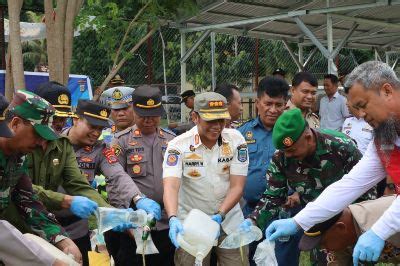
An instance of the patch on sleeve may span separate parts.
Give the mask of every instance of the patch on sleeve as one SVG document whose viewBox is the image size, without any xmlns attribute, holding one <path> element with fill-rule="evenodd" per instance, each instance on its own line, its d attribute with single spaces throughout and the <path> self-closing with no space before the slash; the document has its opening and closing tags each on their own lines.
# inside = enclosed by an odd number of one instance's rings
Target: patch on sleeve
<svg viewBox="0 0 400 266">
<path fill-rule="evenodd" d="M 170 153 L 169 153 L 167 159 L 167 165 L 170 166 L 175 166 L 177 165 L 178 157 L 179 159 L 178 154 Z"/>
<path fill-rule="evenodd" d="M 118 156 L 119 156 L 121 152 L 121 148 L 120 145 L 116 144 L 115 143 L 112 147 L 113 150 L 115 155 Z"/>
<path fill-rule="evenodd" d="M 247 145 L 243 144 L 239 146 L 238 145 L 237 157 L 239 162 L 246 162 L 247 160 Z"/>
<path fill-rule="evenodd" d="M 103 154 L 106 158 L 109 164 L 113 164 L 117 162 L 118 162 L 117 156 L 115 154 L 113 149 L 109 148 L 104 148 L 102 152 Z"/>
</svg>

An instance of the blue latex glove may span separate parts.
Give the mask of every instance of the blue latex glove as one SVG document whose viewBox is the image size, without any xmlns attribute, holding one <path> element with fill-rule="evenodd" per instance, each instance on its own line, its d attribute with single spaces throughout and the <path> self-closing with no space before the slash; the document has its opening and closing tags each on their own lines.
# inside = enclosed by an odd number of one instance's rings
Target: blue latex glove
<svg viewBox="0 0 400 266">
<path fill-rule="evenodd" d="M 177 239 L 178 234 L 183 234 L 183 227 L 180 221 L 176 217 L 172 217 L 169 221 L 169 237 L 171 241 L 176 248 L 179 248 L 179 245 Z"/>
<path fill-rule="evenodd" d="M 129 229 L 133 228 L 137 228 L 136 227 L 133 223 L 123 223 L 119 225 L 118 225 L 112 229 L 113 231 L 120 232 L 124 232 Z"/>
<path fill-rule="evenodd" d="M 277 220 L 271 223 L 266 230 L 265 235 L 266 233 L 266 238 L 271 241 L 275 241 L 277 239 L 281 237 L 289 236 L 293 235 L 300 229 L 292 217 L 288 219 L 283 219 Z"/>
<path fill-rule="evenodd" d="M 80 217 L 81 218 L 88 218 L 98 207 L 97 203 L 91 200 L 86 197 L 80 196 L 74 196 L 72 200 L 70 209 L 73 214 Z"/>
<path fill-rule="evenodd" d="M 222 222 L 222 216 L 219 214 L 215 214 L 211 216 L 211 219 L 218 223 L 220 225 Z"/>
<path fill-rule="evenodd" d="M 239 230 L 245 232 L 250 232 L 250 228 L 253 224 L 252 220 L 249 218 L 245 219 L 239 226 Z"/>
<path fill-rule="evenodd" d="M 141 209 L 145 211 L 149 214 L 152 214 L 153 216 L 156 220 L 160 220 L 161 218 L 161 208 L 159 204 L 155 201 L 151 199 L 147 198 L 142 198 L 137 201 L 136 204 L 137 209 Z"/>
<path fill-rule="evenodd" d="M 359 262 L 366 261 L 364 262 L 378 261 L 380 255 L 384 247 L 385 241 L 375 234 L 372 230 L 368 230 L 368 231 L 361 235 L 358 240 L 353 252 L 353 265 L 357 266 Z"/>
<path fill-rule="evenodd" d="M 94 179 L 91 183 L 91 187 L 95 189 L 97 188 L 97 181 Z"/>
</svg>

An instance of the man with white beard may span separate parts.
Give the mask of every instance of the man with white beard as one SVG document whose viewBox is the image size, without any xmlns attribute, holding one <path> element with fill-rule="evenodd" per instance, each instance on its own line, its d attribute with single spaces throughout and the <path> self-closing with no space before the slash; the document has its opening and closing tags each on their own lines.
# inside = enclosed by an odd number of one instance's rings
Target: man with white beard
<svg viewBox="0 0 400 266">
<path fill-rule="evenodd" d="M 270 241 L 281 237 L 295 234 L 300 229 L 307 230 L 317 224 L 329 219 L 340 212 L 349 205 L 357 198 L 388 175 L 392 177 L 396 189 L 396 193 L 400 195 L 400 81 L 389 65 L 376 61 L 371 61 L 362 64 L 353 70 L 346 80 L 345 87 L 349 87 L 348 101 L 374 129 L 375 139 L 370 143 L 364 156 L 352 170 L 340 180 L 329 186 L 315 201 L 310 203 L 300 212 L 294 218 L 275 221 L 266 229 L 266 236 Z M 400 198 L 396 197 L 392 204 L 367 232 L 361 235 L 354 249 L 353 256 L 354 266 L 363 261 L 377 261 L 383 249 L 385 240 L 400 230 Z"/>
</svg>

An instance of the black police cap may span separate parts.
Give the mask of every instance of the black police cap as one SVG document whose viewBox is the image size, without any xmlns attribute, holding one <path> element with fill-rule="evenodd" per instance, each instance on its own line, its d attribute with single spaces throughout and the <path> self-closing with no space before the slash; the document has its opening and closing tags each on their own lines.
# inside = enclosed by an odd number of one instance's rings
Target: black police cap
<svg viewBox="0 0 400 266">
<path fill-rule="evenodd" d="M 72 116 L 71 99 L 71 94 L 67 87 L 59 83 L 54 81 L 42 83 L 36 88 L 35 94 L 43 98 L 49 102 L 58 112 L 56 112 L 56 116 Z"/>
<path fill-rule="evenodd" d="M 109 117 L 110 113 L 110 109 L 109 107 L 94 101 L 90 100 L 79 100 L 78 103 L 76 111 L 79 117 L 84 117 L 91 125 L 98 126 L 108 127 L 110 125 L 108 117 Z"/>
<path fill-rule="evenodd" d="M 161 92 L 158 88 L 147 85 L 144 85 L 139 87 L 133 92 L 132 97 L 133 106 L 136 113 L 141 116 L 162 116 L 164 113 L 164 109 L 161 102 L 162 98 Z"/>
<path fill-rule="evenodd" d="M 186 101 L 186 99 L 190 97 L 195 96 L 195 92 L 192 90 L 188 90 L 184 91 L 181 95 L 181 103 Z"/>
</svg>

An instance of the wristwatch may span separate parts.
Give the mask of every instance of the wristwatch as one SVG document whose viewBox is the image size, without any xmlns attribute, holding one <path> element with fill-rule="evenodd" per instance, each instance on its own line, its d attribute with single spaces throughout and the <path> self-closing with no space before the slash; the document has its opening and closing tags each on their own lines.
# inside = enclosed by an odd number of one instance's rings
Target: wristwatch
<svg viewBox="0 0 400 266">
<path fill-rule="evenodd" d="M 219 214 L 221 216 L 222 220 L 221 222 L 224 221 L 226 215 L 223 211 L 219 211 L 216 213 L 214 214 Z"/>
<path fill-rule="evenodd" d="M 143 194 L 139 192 L 139 193 L 134 196 L 133 199 L 132 198 L 134 204 L 135 204 L 141 199 L 145 198 L 146 196 Z"/>
</svg>

